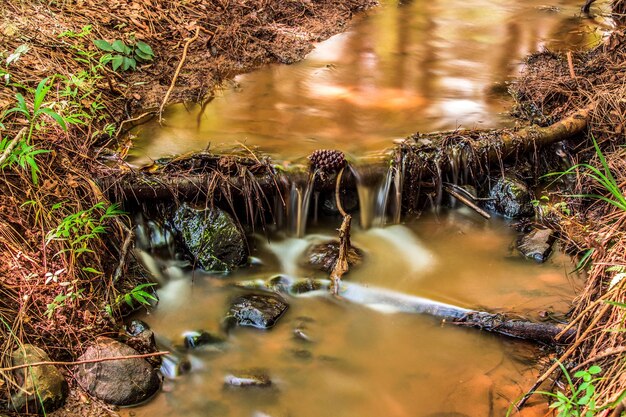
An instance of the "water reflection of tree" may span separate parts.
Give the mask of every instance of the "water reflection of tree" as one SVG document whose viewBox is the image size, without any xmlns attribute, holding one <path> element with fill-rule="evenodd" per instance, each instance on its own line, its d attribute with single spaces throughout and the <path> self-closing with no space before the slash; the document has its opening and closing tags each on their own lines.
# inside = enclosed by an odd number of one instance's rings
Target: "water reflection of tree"
<svg viewBox="0 0 626 417">
<path fill-rule="evenodd" d="M 524 2 L 515 0 L 442 1 L 417 2 L 410 0 L 398 0 L 385 2 L 385 9 L 355 25 L 353 33 L 340 39 L 342 54 L 329 61 L 320 60 L 292 66 L 275 66 L 272 70 L 260 71 L 245 78 L 243 94 L 239 98 L 229 97 L 235 106 L 223 105 L 221 117 L 230 119 L 227 129 L 257 137 L 261 145 L 272 142 L 277 147 L 287 139 L 286 147 L 340 147 L 361 150 L 365 147 L 379 149 L 383 140 L 421 130 L 455 128 L 458 123 L 467 127 L 484 117 L 491 126 L 498 122 L 492 116 L 503 108 L 500 100 L 491 101 L 487 93 L 494 84 L 503 84 L 515 75 L 522 58 L 527 54 L 547 46 L 569 49 L 589 42 L 589 36 L 579 34 L 584 21 L 576 17 L 564 19 L 564 15 L 575 13 L 580 5 L 574 0 L 561 0 L 559 11 L 541 9 L 539 0 Z M 319 140 L 308 145 L 288 142 L 312 139 Z M 465 108 L 445 103 L 474 103 Z M 550 43 L 545 40 L 564 38 L 560 43 Z"/>
</svg>

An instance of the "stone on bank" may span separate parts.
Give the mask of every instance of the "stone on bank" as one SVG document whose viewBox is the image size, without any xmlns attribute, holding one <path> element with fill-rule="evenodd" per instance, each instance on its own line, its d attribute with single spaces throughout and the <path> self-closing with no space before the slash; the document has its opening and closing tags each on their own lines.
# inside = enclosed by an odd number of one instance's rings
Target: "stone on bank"
<svg viewBox="0 0 626 417">
<path fill-rule="evenodd" d="M 149 399 L 160 387 L 161 380 L 156 370 L 143 358 L 131 358 L 82 364 L 76 366 L 75 377 L 80 386 L 91 395 L 109 404 L 124 406 L 134 405 Z M 137 351 L 126 345 L 110 338 L 102 337 L 97 340 L 95 344 L 89 347 L 78 361 L 89 360 L 96 360 L 104 358 L 140 355 Z"/>
<path fill-rule="evenodd" d="M 23 368 L 16 370 L 14 374 L 21 389 L 11 396 L 9 409 L 22 413 L 32 413 L 45 414 L 53 411 L 64 404 L 68 391 L 67 383 L 59 370 L 54 365 L 43 365 Z M 11 356 L 13 366 L 17 366 L 39 362 L 49 362 L 50 358 L 44 351 L 30 344 L 25 344 L 13 352 Z"/>
</svg>

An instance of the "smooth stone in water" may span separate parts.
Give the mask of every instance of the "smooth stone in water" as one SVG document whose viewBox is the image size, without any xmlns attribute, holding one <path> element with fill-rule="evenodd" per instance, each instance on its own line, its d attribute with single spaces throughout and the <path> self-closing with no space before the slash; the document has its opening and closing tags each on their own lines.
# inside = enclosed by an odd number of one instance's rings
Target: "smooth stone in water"
<svg viewBox="0 0 626 417">
<path fill-rule="evenodd" d="M 229 328 L 233 325 L 254 327 L 262 329 L 267 329 L 273 326 L 287 309 L 288 305 L 285 300 L 276 295 L 251 293 L 237 297 L 232 302 L 228 313 L 225 319 L 226 327 Z"/>
<path fill-rule="evenodd" d="M 225 339 L 203 330 L 199 330 L 197 331 L 191 331 L 183 333 L 184 340 L 184 344 L 185 348 L 190 349 L 198 348 L 203 346 L 219 344 L 225 343 Z"/>
<path fill-rule="evenodd" d="M 196 261 L 200 267 L 206 270 L 228 272 L 246 264 L 249 255 L 247 243 L 243 232 L 228 213 L 216 207 L 205 209 L 197 209 L 183 203 L 176 211 L 172 223 L 179 234 L 183 244 Z"/>
<path fill-rule="evenodd" d="M 517 241 L 517 248 L 521 254 L 527 258 L 532 259 L 539 263 L 542 263 L 546 261 L 552 252 L 552 246 L 555 240 L 554 231 L 550 229 L 534 229 L 530 232 L 520 237 Z"/>
<path fill-rule="evenodd" d="M 191 371 L 191 363 L 187 357 L 183 355 L 176 353 L 172 353 L 162 357 L 162 361 L 160 369 L 161 374 L 166 378 L 170 379 L 174 379 Z"/>
<path fill-rule="evenodd" d="M 11 396 L 9 408 L 18 412 L 23 412 L 44 414 L 54 411 L 62 405 L 67 397 L 68 389 L 67 383 L 58 369 L 52 365 L 42 365 L 33 367 L 17 369 L 14 373 L 17 381 L 20 385 L 20 390 Z M 29 344 L 25 344 L 13 352 L 11 356 L 13 367 L 38 362 L 49 362 L 50 358 L 42 349 Z"/>
<path fill-rule="evenodd" d="M 124 340 L 125 344 L 142 354 L 145 354 L 157 352 L 157 347 L 154 333 L 145 322 L 136 319 L 131 321 L 125 326 L 127 338 Z M 152 365 L 157 366 L 161 364 L 161 356 L 152 356 L 145 359 Z"/>
<path fill-rule="evenodd" d="M 508 218 L 515 218 L 532 216 L 534 213 L 534 208 L 531 203 L 532 195 L 526 184 L 520 180 L 512 176 L 506 176 L 498 179 L 489 192 L 489 196 L 490 200 L 486 203 L 486 208 L 496 212 Z"/>
<path fill-rule="evenodd" d="M 328 273 L 332 271 L 338 259 L 339 253 L 339 249 L 340 243 L 336 240 L 329 241 L 314 245 L 307 251 L 305 263 L 310 266 Z M 359 265 L 363 259 L 363 252 L 359 249 L 353 246 L 352 246 L 348 252 L 348 263 L 350 268 Z"/>
<path fill-rule="evenodd" d="M 272 386 L 272 382 L 266 371 L 254 369 L 252 370 L 234 372 L 225 376 L 224 379 L 224 384 L 229 387 L 236 387 L 241 388 L 256 387 L 263 388 Z"/>
<path fill-rule="evenodd" d="M 75 378 L 82 388 L 90 394 L 110 404 L 125 406 L 141 403 L 151 397 L 160 388 L 160 379 L 157 372 L 145 359 L 138 358 L 81 364 L 75 367 Z M 102 337 L 97 339 L 96 343 L 88 348 L 78 360 L 95 360 L 103 358 L 139 355 L 137 351 L 126 345 L 110 338 Z"/>
</svg>

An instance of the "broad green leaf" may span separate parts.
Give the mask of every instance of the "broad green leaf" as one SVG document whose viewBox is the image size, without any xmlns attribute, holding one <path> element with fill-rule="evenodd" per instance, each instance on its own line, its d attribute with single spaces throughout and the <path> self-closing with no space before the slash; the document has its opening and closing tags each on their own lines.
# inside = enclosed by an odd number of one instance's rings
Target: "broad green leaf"
<svg viewBox="0 0 626 417">
<path fill-rule="evenodd" d="M 122 67 L 124 71 L 128 70 L 129 69 L 133 66 L 135 60 L 125 57 L 123 59 L 123 65 Z"/>
<path fill-rule="evenodd" d="M 112 44 L 112 46 L 113 50 L 120 53 L 124 53 L 125 51 L 126 46 L 125 43 L 121 40 L 115 40 Z"/>
<path fill-rule="evenodd" d="M 124 61 L 124 57 L 121 55 L 117 55 L 113 56 L 111 61 L 112 65 L 112 69 L 115 71 L 122 65 Z"/>
<path fill-rule="evenodd" d="M 602 371 L 600 366 L 594 365 L 589 368 L 588 372 L 593 375 L 595 374 L 599 374 Z"/>
<path fill-rule="evenodd" d="M 112 46 L 109 42 L 105 40 L 100 39 L 98 40 L 94 40 L 93 42 L 97 48 L 98 47 L 100 49 L 108 52 L 112 52 L 113 51 L 113 47 Z"/>
<path fill-rule="evenodd" d="M 151 61 L 153 60 L 153 56 L 146 54 L 139 50 L 136 50 L 135 52 L 135 56 L 141 60 L 144 61 Z"/>
<path fill-rule="evenodd" d="M 139 51 L 136 51 L 136 53 L 140 51 L 142 53 L 146 55 L 151 57 L 155 55 L 154 54 L 152 48 L 147 44 L 141 41 L 138 41 L 135 46 L 137 47 Z"/>
</svg>

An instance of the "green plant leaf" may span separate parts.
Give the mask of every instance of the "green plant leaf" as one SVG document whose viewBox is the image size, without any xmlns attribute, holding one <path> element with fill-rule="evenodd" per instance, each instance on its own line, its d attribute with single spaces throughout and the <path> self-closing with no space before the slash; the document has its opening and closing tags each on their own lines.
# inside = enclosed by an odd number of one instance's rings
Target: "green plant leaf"
<svg viewBox="0 0 626 417">
<path fill-rule="evenodd" d="M 153 56 L 146 54 L 139 50 L 136 50 L 135 52 L 135 56 L 142 61 L 151 61 L 153 60 Z"/>
<path fill-rule="evenodd" d="M 147 44 L 141 41 L 138 41 L 135 46 L 139 49 L 135 53 L 140 52 L 150 57 L 153 57 L 154 55 L 152 48 Z"/>
<path fill-rule="evenodd" d="M 115 71 L 122 65 L 124 61 L 124 57 L 121 55 L 114 55 L 111 60 L 112 68 Z"/>
<path fill-rule="evenodd" d="M 123 41 L 118 39 L 113 42 L 112 45 L 111 44 L 113 50 L 120 53 L 125 53 L 126 46 L 124 42 Z"/>
<path fill-rule="evenodd" d="M 64 131 L 67 131 L 67 126 L 65 121 L 62 116 L 52 110 L 53 109 L 47 108 L 41 108 L 40 112 L 47 115 L 56 121 L 59 125 Z"/>
<path fill-rule="evenodd" d="M 47 77 L 40 81 L 37 87 L 34 95 L 33 108 L 34 114 L 38 111 L 42 104 L 47 94 L 51 87 L 51 85 L 47 85 L 49 78 Z"/>
<path fill-rule="evenodd" d="M 91 267 L 84 267 L 81 269 L 85 272 L 92 273 L 97 275 L 101 275 L 104 273 L 96 269 Z"/>
<path fill-rule="evenodd" d="M 149 305 L 150 304 L 141 294 L 133 292 L 132 295 L 132 297 L 140 303 L 145 305 Z"/>
<path fill-rule="evenodd" d="M 96 45 L 95 46 L 104 51 L 111 52 L 113 51 L 113 47 L 112 46 L 109 42 L 105 40 L 99 39 L 100 40 L 95 40 L 92 42 Z"/>
<path fill-rule="evenodd" d="M 602 371 L 600 366 L 594 365 L 588 369 L 588 372 L 593 375 L 598 374 Z"/>
<path fill-rule="evenodd" d="M 133 70 L 136 66 L 136 62 L 134 59 L 125 57 L 123 59 L 123 64 L 122 69 L 125 71 L 131 68 L 133 68 Z"/>
</svg>

